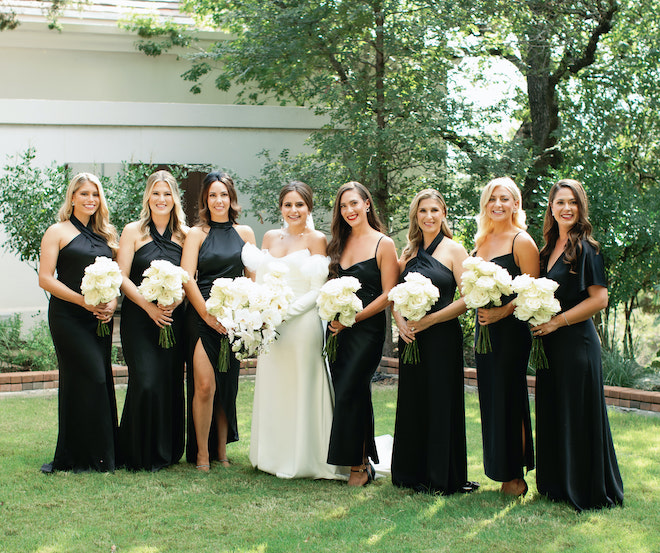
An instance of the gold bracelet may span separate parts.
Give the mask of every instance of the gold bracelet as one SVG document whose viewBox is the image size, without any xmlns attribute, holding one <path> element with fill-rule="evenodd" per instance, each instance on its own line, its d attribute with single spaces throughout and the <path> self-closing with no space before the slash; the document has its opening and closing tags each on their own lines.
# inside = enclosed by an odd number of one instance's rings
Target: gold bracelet
<svg viewBox="0 0 660 553">
<path fill-rule="evenodd" d="M 565 322 L 566 322 L 566 326 L 571 326 L 567 319 L 565 312 L 563 314 L 562 312 Z"/>
</svg>

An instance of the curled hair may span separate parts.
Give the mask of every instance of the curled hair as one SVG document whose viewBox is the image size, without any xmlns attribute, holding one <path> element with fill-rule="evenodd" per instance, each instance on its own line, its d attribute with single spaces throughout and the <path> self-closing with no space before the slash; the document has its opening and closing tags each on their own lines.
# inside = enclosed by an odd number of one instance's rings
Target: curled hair
<svg viewBox="0 0 660 553">
<path fill-rule="evenodd" d="M 202 187 L 200 191 L 198 206 L 198 224 L 205 226 L 210 226 L 211 220 L 211 216 L 208 204 L 208 193 L 212 184 L 216 182 L 221 182 L 226 186 L 230 199 L 229 220 L 232 224 L 236 223 L 241 210 L 238 202 L 236 189 L 233 179 L 227 173 L 216 171 L 207 174 L 203 181 Z"/>
<path fill-rule="evenodd" d="M 300 195 L 310 212 L 313 210 L 313 192 L 310 186 L 301 181 L 293 180 L 281 188 L 279 195 L 279 207 L 282 208 L 283 202 L 286 195 L 290 192 L 296 192 Z"/>
<path fill-rule="evenodd" d="M 115 227 L 110 223 L 109 216 L 109 211 L 106 200 L 103 187 L 98 177 L 90 173 L 83 172 L 75 175 L 71 180 L 67 189 L 65 199 L 58 213 L 59 222 L 68 221 L 73 213 L 73 196 L 78 189 L 86 183 L 95 185 L 99 194 L 99 205 L 97 209 L 90 219 L 90 227 L 93 232 L 103 237 L 115 254 L 118 248 L 118 236 Z"/>
<path fill-rule="evenodd" d="M 558 191 L 563 188 L 571 190 L 578 207 L 578 215 L 576 223 L 569 229 L 567 242 L 564 249 L 564 263 L 569 264 L 572 272 L 576 270 L 577 259 L 581 252 L 582 246 L 581 241 L 585 240 L 595 248 L 598 253 L 600 244 L 592 237 L 592 226 L 588 219 L 588 199 L 583 186 L 579 181 L 571 179 L 561 179 L 551 187 L 548 197 L 548 206 L 544 218 L 543 233 L 545 244 L 540 252 L 541 271 L 547 270 L 548 260 L 554 249 L 559 237 L 559 227 L 552 213 L 552 205 Z"/>
<path fill-rule="evenodd" d="M 149 224 L 152 219 L 149 204 L 149 200 L 155 185 L 159 182 L 164 182 L 169 186 L 174 203 L 172 210 L 170 212 L 170 217 L 168 225 L 173 237 L 177 238 L 182 242 L 185 238 L 183 227 L 187 221 L 182 206 L 179 188 L 176 180 L 170 172 L 164 170 L 160 170 L 152 174 L 148 177 L 142 200 L 142 206 L 139 223 L 139 229 L 144 239 L 150 235 Z"/>
<path fill-rule="evenodd" d="M 488 234 L 492 232 L 494 224 L 488 215 L 487 206 L 494 189 L 499 186 L 504 187 L 512 196 L 514 200 L 518 202 L 518 208 L 512 215 L 512 224 L 520 229 L 524 230 L 528 227 L 525 223 L 526 215 L 522 207 L 522 197 L 519 188 L 511 178 L 507 177 L 494 178 L 487 184 L 482 191 L 480 199 L 480 211 L 477 220 L 477 232 L 475 236 L 475 250 L 477 250 L 483 242 Z"/>
<path fill-rule="evenodd" d="M 423 242 L 423 234 L 418 222 L 417 215 L 420 205 L 423 200 L 431 199 L 437 202 L 446 217 L 447 213 L 447 207 L 443 196 L 436 189 L 424 189 L 416 194 L 411 203 L 409 211 L 409 227 L 407 235 L 407 244 L 402 253 L 402 258 L 406 259 L 411 256 L 413 252 L 417 251 Z M 445 218 L 442 222 L 440 232 L 445 236 L 449 238 L 454 237 L 448 226 Z"/>
<path fill-rule="evenodd" d="M 371 195 L 368 189 L 363 185 L 356 181 L 351 181 L 342 185 L 339 189 L 337 193 L 332 212 L 331 233 L 331 239 L 328 245 L 327 252 L 330 259 L 329 271 L 331 277 L 338 276 L 340 265 L 339 261 L 345 247 L 351 228 L 341 215 L 341 211 L 340 204 L 342 195 L 349 190 L 355 190 L 361 197 L 365 201 L 369 202 L 370 210 L 366 213 L 368 223 L 371 227 L 380 232 L 384 232 L 385 230 L 383 225 L 375 212 L 375 206 Z"/>
</svg>

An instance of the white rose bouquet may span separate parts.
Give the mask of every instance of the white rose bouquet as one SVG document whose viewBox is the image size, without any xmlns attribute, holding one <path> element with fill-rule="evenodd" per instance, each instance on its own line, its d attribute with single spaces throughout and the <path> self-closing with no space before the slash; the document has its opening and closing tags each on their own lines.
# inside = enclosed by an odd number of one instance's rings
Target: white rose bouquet
<svg viewBox="0 0 660 553">
<path fill-rule="evenodd" d="M 362 286 L 356 277 L 346 276 L 328 280 L 320 289 L 316 302 L 321 319 L 328 321 L 337 320 L 343 325 L 350 328 L 355 322 L 355 315 L 363 309 L 362 303 L 355 293 Z M 330 334 L 323 351 L 330 362 L 336 361 L 337 345 L 337 335 Z"/>
<path fill-rule="evenodd" d="M 516 305 L 513 316 L 523 321 L 528 321 L 533 327 L 549 321 L 561 308 L 559 301 L 553 295 L 559 284 L 553 280 L 546 278 L 534 278 L 526 274 L 515 277 L 512 284 L 513 289 L 517 294 Z M 542 341 L 538 337 L 533 336 L 530 357 L 530 364 L 537 369 L 548 368 L 548 362 L 544 350 Z"/>
<path fill-rule="evenodd" d="M 284 321 L 284 316 L 293 297 L 292 291 L 284 285 L 283 276 L 288 268 L 278 263 L 272 270 L 264 284 L 258 284 L 246 277 L 216 279 L 211 289 L 209 298 L 206 302 L 207 311 L 219 321 L 227 330 L 227 335 L 222 340 L 218 365 L 219 372 L 226 372 L 228 368 L 230 346 L 238 359 L 244 359 L 267 351 L 268 347 L 275 339 L 277 335 L 276 328 Z"/>
<path fill-rule="evenodd" d="M 123 278 L 118 264 L 107 257 L 98 256 L 95 260 L 96 261 L 85 268 L 84 275 L 81 284 L 81 291 L 87 304 L 95 306 L 101 303 L 108 303 L 120 295 L 120 288 Z M 98 336 L 108 336 L 110 333 L 109 325 L 99 320 L 96 331 Z"/>
<path fill-rule="evenodd" d="M 404 282 L 395 286 L 388 295 L 388 300 L 392 301 L 395 310 L 408 320 L 413 321 L 418 321 L 429 311 L 439 298 L 439 291 L 430 279 L 416 272 L 411 272 L 404 277 Z M 405 344 L 401 357 L 402 363 L 416 364 L 420 362 L 419 346 L 416 340 Z"/>
<path fill-rule="evenodd" d="M 189 276 L 186 271 L 166 260 L 153 260 L 150 265 L 143 273 L 144 278 L 137 291 L 149 302 L 156 302 L 161 305 L 166 306 L 182 300 L 183 296 L 182 284 L 188 282 Z M 167 350 L 176 343 L 171 325 L 167 326 L 160 328 L 159 339 L 159 345 Z"/>
<path fill-rule="evenodd" d="M 462 293 L 467 307 L 471 309 L 482 307 L 489 308 L 502 305 L 501 296 L 513 294 L 512 278 L 508 271 L 495 263 L 486 261 L 479 257 L 468 257 L 463 263 L 464 271 L 462 277 Z M 487 353 L 492 351 L 488 326 L 479 328 L 479 336 L 475 348 L 477 353 Z"/>
</svg>

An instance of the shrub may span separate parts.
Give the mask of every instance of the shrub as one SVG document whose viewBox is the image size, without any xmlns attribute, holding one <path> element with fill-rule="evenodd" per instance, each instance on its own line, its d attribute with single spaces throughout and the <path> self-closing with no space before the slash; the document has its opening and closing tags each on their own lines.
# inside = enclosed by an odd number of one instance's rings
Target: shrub
<svg viewBox="0 0 660 553">
<path fill-rule="evenodd" d="M 21 315 L 15 314 L 0 322 L 0 372 L 25 371 L 38 371 L 53 370 L 57 368 L 57 360 L 48 325 L 44 320 L 38 321 L 25 337 L 21 337 L 22 323 Z"/>
<path fill-rule="evenodd" d="M 646 370 L 636 362 L 634 358 L 625 356 L 617 348 L 611 349 L 602 348 L 603 378 L 605 385 L 625 387 L 634 387 L 637 380 L 646 375 Z"/>
</svg>

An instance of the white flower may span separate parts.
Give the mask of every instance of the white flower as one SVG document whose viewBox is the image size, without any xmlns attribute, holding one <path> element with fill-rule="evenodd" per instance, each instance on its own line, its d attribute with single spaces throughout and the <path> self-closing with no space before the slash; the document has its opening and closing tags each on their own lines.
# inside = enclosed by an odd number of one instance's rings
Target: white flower
<svg viewBox="0 0 660 553">
<path fill-rule="evenodd" d="M 355 293 L 361 286 L 359 280 L 354 277 L 347 276 L 329 280 L 320 289 L 316 302 L 319 312 L 319 316 L 324 320 L 331 321 L 338 317 L 341 324 L 345 326 L 352 326 L 355 322 L 355 315 L 362 310 L 362 303 Z"/>
<path fill-rule="evenodd" d="M 513 314 L 520 320 L 526 321 L 535 326 L 549 321 L 554 314 L 558 313 L 561 309 L 559 302 L 554 296 L 554 291 L 558 288 L 558 283 L 546 278 L 534 278 L 525 274 L 519 276 L 514 279 L 512 284 L 513 290 L 517 293 L 516 306 Z"/>
<path fill-rule="evenodd" d="M 512 285 L 512 279 L 508 271 L 495 263 L 486 261 L 478 257 L 468 257 L 463 263 L 465 270 L 462 276 L 462 292 L 467 308 L 477 308 L 492 305 L 496 306 L 501 305 L 501 295 L 509 295 L 513 292 Z"/>
<path fill-rule="evenodd" d="M 388 295 L 388 300 L 392 301 L 394 305 L 394 309 L 400 313 L 404 317 L 409 320 L 417 321 L 423 317 L 437 301 L 439 297 L 439 291 L 428 278 L 416 272 L 412 272 L 405 276 L 404 282 L 397 285 L 392 289 Z"/>
<path fill-rule="evenodd" d="M 158 259 L 160 260 L 153 260 L 150 265 L 143 273 L 144 278 L 138 289 L 141 295 L 151 302 L 155 301 L 160 304 L 166 306 L 182 299 L 183 295 L 182 285 L 189 280 L 188 274 L 181 267 L 177 266 L 166 260 Z"/>
<path fill-rule="evenodd" d="M 81 284 L 81 292 L 85 298 L 85 302 L 90 305 L 96 305 L 109 302 L 120 295 L 120 288 L 123 279 L 121 272 L 117 263 L 106 257 L 96 257 L 95 262 L 86 267 Z"/>
</svg>

